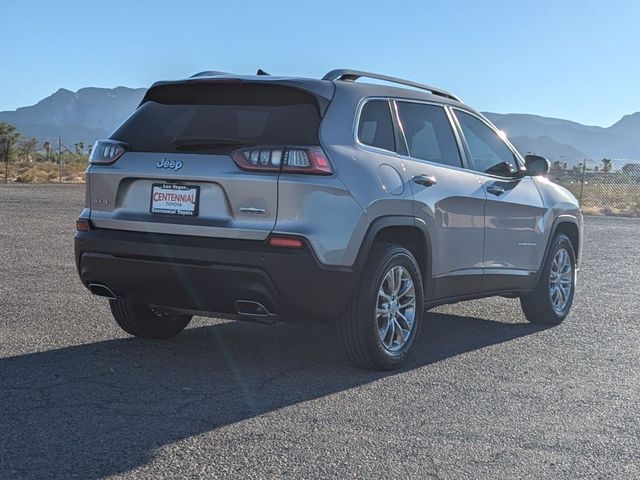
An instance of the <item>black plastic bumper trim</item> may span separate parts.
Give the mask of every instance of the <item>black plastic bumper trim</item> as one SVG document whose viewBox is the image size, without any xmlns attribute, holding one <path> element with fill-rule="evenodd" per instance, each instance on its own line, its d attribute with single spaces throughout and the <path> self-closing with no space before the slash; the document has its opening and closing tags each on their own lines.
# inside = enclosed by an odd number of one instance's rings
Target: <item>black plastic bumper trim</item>
<svg viewBox="0 0 640 480">
<path fill-rule="evenodd" d="M 226 314 L 235 314 L 235 301 L 241 300 L 259 302 L 276 315 L 299 320 L 314 317 L 330 320 L 338 315 L 346 304 L 357 282 L 357 270 L 340 267 L 334 269 L 320 264 L 308 244 L 302 249 L 273 248 L 260 241 L 209 238 L 101 229 L 96 229 L 88 232 L 77 232 L 75 238 L 75 256 L 79 275 L 84 284 L 97 283 L 105 285 L 119 296 L 129 301 Z"/>
</svg>

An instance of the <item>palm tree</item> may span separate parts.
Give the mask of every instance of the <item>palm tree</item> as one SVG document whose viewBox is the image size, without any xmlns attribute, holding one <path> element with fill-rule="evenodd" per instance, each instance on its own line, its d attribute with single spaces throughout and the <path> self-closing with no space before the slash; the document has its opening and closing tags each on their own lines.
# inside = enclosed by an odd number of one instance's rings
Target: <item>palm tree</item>
<svg viewBox="0 0 640 480">
<path fill-rule="evenodd" d="M 605 158 L 603 159 L 602 160 L 602 172 L 607 173 L 608 173 L 611 171 L 612 167 L 612 160 L 610 159 Z"/>
<path fill-rule="evenodd" d="M 84 152 L 84 144 L 83 142 L 79 142 L 74 144 L 75 150 L 76 155 L 82 155 Z"/>
<path fill-rule="evenodd" d="M 46 160 L 48 161 L 50 160 L 51 150 L 51 145 L 49 141 L 45 141 L 43 144 L 43 147 L 45 151 L 46 155 Z"/>
</svg>

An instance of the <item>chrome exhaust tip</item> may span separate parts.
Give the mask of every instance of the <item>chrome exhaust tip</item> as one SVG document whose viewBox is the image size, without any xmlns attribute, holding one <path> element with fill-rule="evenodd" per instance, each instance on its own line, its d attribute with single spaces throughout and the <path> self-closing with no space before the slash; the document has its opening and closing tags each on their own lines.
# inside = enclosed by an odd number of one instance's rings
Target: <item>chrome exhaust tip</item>
<svg viewBox="0 0 640 480">
<path fill-rule="evenodd" d="M 118 298 L 116 294 L 108 287 L 105 285 L 97 283 L 89 283 L 88 287 L 92 294 L 114 300 Z"/>
<path fill-rule="evenodd" d="M 236 313 L 242 317 L 262 323 L 275 323 L 278 317 L 278 315 L 270 313 L 267 308 L 259 302 L 246 300 L 236 300 L 235 305 Z"/>
</svg>

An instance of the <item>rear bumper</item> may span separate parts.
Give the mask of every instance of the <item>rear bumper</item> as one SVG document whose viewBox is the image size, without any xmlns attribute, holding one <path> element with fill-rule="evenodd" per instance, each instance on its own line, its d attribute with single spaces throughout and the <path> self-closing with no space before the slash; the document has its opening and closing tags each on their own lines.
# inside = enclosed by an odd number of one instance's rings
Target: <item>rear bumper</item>
<svg viewBox="0 0 640 480">
<path fill-rule="evenodd" d="M 261 241 L 218 239 L 101 229 L 75 234 L 75 258 L 80 277 L 85 287 L 92 283 L 104 284 L 118 296 L 129 301 L 213 313 L 236 314 L 235 302 L 239 300 L 259 302 L 274 314 L 296 320 L 318 317 L 329 320 L 339 314 L 346 304 L 355 286 L 357 275 L 356 269 L 342 268 L 329 268 L 319 263 L 308 244 L 302 249 L 273 248 Z"/>
</svg>

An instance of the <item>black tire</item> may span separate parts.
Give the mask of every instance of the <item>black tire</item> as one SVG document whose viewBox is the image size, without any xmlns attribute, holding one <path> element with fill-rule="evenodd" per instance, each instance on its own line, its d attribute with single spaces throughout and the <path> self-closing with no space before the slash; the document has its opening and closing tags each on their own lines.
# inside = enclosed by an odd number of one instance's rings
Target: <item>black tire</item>
<svg viewBox="0 0 640 480">
<path fill-rule="evenodd" d="M 373 370 L 389 370 L 398 368 L 406 362 L 410 355 L 412 347 L 419 333 L 424 313 L 424 298 L 422 276 L 417 262 L 411 251 L 394 244 L 380 243 L 374 244 L 369 255 L 369 259 L 363 271 L 358 285 L 339 322 L 339 333 L 344 347 L 351 362 L 358 367 Z M 378 318 L 376 314 L 379 299 L 378 292 L 387 273 L 395 266 L 403 267 L 413 282 L 415 301 L 412 329 L 403 346 L 396 351 L 390 351 L 383 343 L 378 332 Z M 396 330 L 392 327 L 392 336 Z M 387 315 L 387 323 L 391 322 Z"/>
<path fill-rule="evenodd" d="M 123 300 L 110 300 L 109 303 L 112 314 L 115 320 L 122 329 L 131 335 L 142 338 L 153 339 L 164 339 L 171 338 L 177 335 L 188 325 L 191 320 L 192 316 L 188 315 L 172 315 L 167 313 L 155 311 L 147 305 L 131 303 Z"/>
<path fill-rule="evenodd" d="M 534 291 L 520 297 L 521 306 L 526 317 L 529 322 L 537 324 L 545 324 L 556 325 L 561 323 L 567 316 L 570 310 L 575 292 L 576 278 L 576 261 L 574 248 L 569 238 L 563 234 L 557 234 L 553 239 L 549 252 L 539 278 L 538 283 Z M 551 272 L 554 260 L 562 248 L 568 253 L 568 257 L 571 267 L 571 285 L 570 292 L 567 296 L 566 303 L 560 310 L 554 308 L 550 291 Z"/>
</svg>

